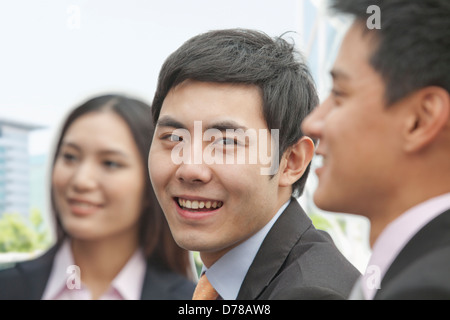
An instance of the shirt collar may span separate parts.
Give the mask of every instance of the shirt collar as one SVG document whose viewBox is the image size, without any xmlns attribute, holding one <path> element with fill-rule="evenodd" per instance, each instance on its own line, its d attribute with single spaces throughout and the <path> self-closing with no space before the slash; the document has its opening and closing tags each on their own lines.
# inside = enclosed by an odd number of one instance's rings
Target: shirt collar
<svg viewBox="0 0 450 320">
<path fill-rule="evenodd" d="M 243 281 L 265 237 L 281 214 L 289 204 L 291 200 L 288 200 L 278 211 L 270 221 L 265 226 L 252 236 L 228 252 L 217 261 L 209 268 L 203 267 L 203 271 L 206 272 L 209 281 L 219 294 L 224 300 L 235 300 L 238 294 Z"/>
<path fill-rule="evenodd" d="M 142 288 L 146 270 L 146 264 L 144 256 L 142 250 L 138 249 L 129 260 L 122 270 L 121 270 L 112 283 L 112 287 L 119 291 L 119 292 L 125 300 L 139 300 L 141 296 Z"/>
<path fill-rule="evenodd" d="M 365 273 L 362 278 L 362 291 L 366 299 L 373 299 L 384 275 L 392 263 L 400 252 L 413 236 L 428 223 L 446 210 L 450 208 L 450 192 L 449 193 L 430 199 L 408 210 L 388 225 L 382 232 L 376 241 L 373 247 L 372 254 Z M 378 279 L 373 278 L 378 276 Z"/>
<path fill-rule="evenodd" d="M 112 289 L 118 292 L 121 298 L 128 300 L 138 300 L 141 296 L 143 282 L 146 271 L 146 262 L 142 250 L 138 249 L 129 260 L 112 282 L 110 289 L 105 292 L 106 294 Z M 70 240 L 65 240 L 62 244 L 55 256 L 51 273 L 45 290 L 42 299 L 57 299 L 65 290 L 69 290 L 68 285 L 69 277 L 73 277 L 76 267 L 72 253 L 70 244 Z"/>
<path fill-rule="evenodd" d="M 73 274 L 76 270 L 70 266 L 75 266 L 74 260 L 72 254 L 69 240 L 65 240 L 60 247 L 57 252 L 54 259 L 51 273 L 46 286 L 42 299 L 47 300 L 55 299 L 60 294 L 67 288 L 67 281 L 69 280 L 69 276 Z"/>
</svg>

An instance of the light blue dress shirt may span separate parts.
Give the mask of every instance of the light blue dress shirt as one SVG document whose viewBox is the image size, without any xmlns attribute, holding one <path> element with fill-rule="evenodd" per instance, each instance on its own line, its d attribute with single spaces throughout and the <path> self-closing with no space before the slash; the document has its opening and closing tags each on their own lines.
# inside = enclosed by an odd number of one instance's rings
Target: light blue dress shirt
<svg viewBox="0 0 450 320">
<path fill-rule="evenodd" d="M 288 200 L 278 211 L 270 221 L 265 226 L 252 236 L 228 252 L 217 261 L 209 268 L 203 267 L 203 272 L 205 272 L 210 282 L 219 294 L 224 300 L 235 300 L 238 294 L 243 281 L 263 241 L 273 225 L 292 200 Z"/>
</svg>

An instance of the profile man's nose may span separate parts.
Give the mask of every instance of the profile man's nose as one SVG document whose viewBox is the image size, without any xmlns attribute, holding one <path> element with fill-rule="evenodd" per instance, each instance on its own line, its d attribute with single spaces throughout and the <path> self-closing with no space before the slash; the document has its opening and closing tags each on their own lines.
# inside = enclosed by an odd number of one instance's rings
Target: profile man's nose
<svg viewBox="0 0 450 320">
<path fill-rule="evenodd" d="M 301 125 L 302 131 L 305 135 L 309 136 L 315 139 L 320 139 L 322 135 L 322 131 L 324 126 L 325 118 L 329 110 L 330 103 L 328 99 L 314 109 L 303 121 Z"/>
</svg>

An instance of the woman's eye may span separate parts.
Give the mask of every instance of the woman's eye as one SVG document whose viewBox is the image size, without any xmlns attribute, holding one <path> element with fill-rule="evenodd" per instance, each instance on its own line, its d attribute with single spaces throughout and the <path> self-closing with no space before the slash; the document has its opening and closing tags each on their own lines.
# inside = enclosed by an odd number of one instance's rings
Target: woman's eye
<svg viewBox="0 0 450 320">
<path fill-rule="evenodd" d="M 78 159 L 77 158 L 74 154 L 65 152 L 66 153 L 62 153 L 62 158 L 67 162 L 74 162 Z"/>
<path fill-rule="evenodd" d="M 117 168 L 121 168 L 122 166 L 123 165 L 116 161 L 113 161 L 107 160 L 102 163 L 108 168 L 112 169 Z"/>
</svg>

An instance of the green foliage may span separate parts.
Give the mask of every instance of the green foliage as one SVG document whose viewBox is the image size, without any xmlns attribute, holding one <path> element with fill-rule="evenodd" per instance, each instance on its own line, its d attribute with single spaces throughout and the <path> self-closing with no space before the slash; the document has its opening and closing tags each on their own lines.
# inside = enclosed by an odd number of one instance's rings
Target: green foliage
<svg viewBox="0 0 450 320">
<path fill-rule="evenodd" d="M 193 254 L 194 262 L 197 274 L 199 277 L 201 274 L 201 272 L 203 264 L 201 260 L 199 252 L 195 251 L 193 251 L 192 254 Z"/>
<path fill-rule="evenodd" d="M 327 231 L 333 228 L 333 227 L 327 218 L 319 214 L 315 213 L 309 215 L 312 221 L 314 226 L 318 229 L 319 229 Z"/>
<path fill-rule="evenodd" d="M 0 218 L 0 253 L 11 252 L 31 252 L 40 249 L 44 249 L 48 247 L 50 243 L 50 236 L 48 228 L 45 224 L 42 215 L 39 210 L 32 209 L 28 219 L 18 213 L 4 213 Z"/>
</svg>

